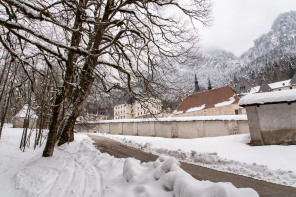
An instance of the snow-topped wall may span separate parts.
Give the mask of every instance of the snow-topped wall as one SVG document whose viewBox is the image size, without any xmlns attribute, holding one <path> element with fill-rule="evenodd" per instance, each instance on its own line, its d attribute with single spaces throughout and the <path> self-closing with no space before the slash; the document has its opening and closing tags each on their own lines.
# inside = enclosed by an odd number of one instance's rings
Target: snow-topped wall
<svg viewBox="0 0 296 197">
<path fill-rule="evenodd" d="M 80 123 L 75 125 L 75 130 L 79 132 L 87 132 L 106 133 L 120 135 L 150 136 L 162 137 L 171 138 L 191 138 L 206 137 L 223 136 L 235 134 L 249 133 L 249 129 L 246 115 L 238 115 L 236 116 L 218 116 L 214 117 L 210 116 L 206 117 L 205 116 L 199 117 L 185 117 L 166 119 L 152 120 L 154 119 L 140 120 L 136 120 L 108 121 L 92 122 Z"/>
</svg>

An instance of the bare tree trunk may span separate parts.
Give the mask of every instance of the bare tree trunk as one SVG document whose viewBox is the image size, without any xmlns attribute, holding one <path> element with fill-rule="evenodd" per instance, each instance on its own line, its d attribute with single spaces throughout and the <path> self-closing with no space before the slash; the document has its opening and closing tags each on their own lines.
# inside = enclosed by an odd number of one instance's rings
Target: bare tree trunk
<svg viewBox="0 0 296 197">
<path fill-rule="evenodd" d="M 3 95 L 5 91 L 6 84 L 7 84 L 10 73 L 11 65 L 11 63 L 9 63 L 9 65 L 8 70 L 2 85 L 3 89 L 2 87 L 2 91 L 0 95 L 0 102 L 1 102 Z M 2 74 L 6 72 L 5 71 L 4 69 Z M 2 79 L 1 80 L 2 82 Z"/>
<path fill-rule="evenodd" d="M 31 109 L 32 92 L 32 83 L 30 82 L 28 86 L 28 97 L 29 95 L 28 102 L 28 106 L 24 122 L 23 127 L 23 133 L 20 145 L 20 149 L 24 152 L 27 144 L 28 143 L 30 139 L 31 134 L 30 132 L 29 137 L 27 134 L 30 123 Z"/>
<path fill-rule="evenodd" d="M 58 139 L 58 130 L 60 125 L 62 121 L 62 114 L 63 108 L 62 106 L 64 101 L 71 92 L 72 90 L 73 92 L 73 88 L 69 83 L 73 83 L 74 73 L 75 75 L 73 65 L 75 61 L 76 63 L 77 58 L 73 52 L 74 51 L 69 51 L 67 63 L 66 61 L 66 68 L 65 79 L 63 88 L 64 87 L 63 91 L 57 93 L 57 95 L 49 129 L 48 137 L 45 148 L 43 152 L 43 157 L 48 157 L 53 155 L 54 147 Z M 74 24 L 74 29 L 79 29 L 82 25 L 81 16 L 84 12 L 83 7 L 83 0 L 80 0 L 79 2 L 77 11 Z M 77 31 L 73 33 L 71 40 L 71 46 L 79 46 L 79 44 L 81 40 L 81 32 Z M 67 134 L 62 134 L 65 135 Z"/>
<path fill-rule="evenodd" d="M 9 91 L 7 98 L 5 98 L 4 107 L 4 108 L 1 115 L 1 119 L 0 132 L 0 140 L 1 138 L 2 132 L 6 117 L 10 102 L 11 98 L 11 95 L 13 91 L 12 86 L 11 89 Z M 13 86 L 13 84 L 10 85 Z"/>
<path fill-rule="evenodd" d="M 72 103 L 69 105 L 74 107 L 71 110 L 71 114 L 64 124 L 64 126 L 61 131 L 61 135 L 58 144 L 59 146 L 65 143 L 70 142 L 74 140 L 74 128 L 76 120 L 79 115 L 80 112 L 83 107 L 84 102 L 88 96 L 90 92 L 90 88 L 92 85 L 94 81 L 92 66 L 90 65 L 95 65 L 96 61 L 97 60 L 93 58 L 89 58 L 91 63 L 86 63 L 84 66 L 84 70 L 82 78 L 79 85 L 74 91 L 74 95 L 72 99 Z"/>
<path fill-rule="evenodd" d="M 63 96 L 63 90 L 61 90 L 57 92 L 57 94 L 53 109 L 52 116 L 49 128 L 49 131 L 48 135 L 46 145 L 43 152 L 43 157 L 48 157 L 52 156 L 54 151 L 54 147 L 57 141 L 58 137 L 57 133 L 59 125 L 60 125 L 61 121 L 62 106 Z"/>
<path fill-rule="evenodd" d="M 17 69 L 18 68 L 16 65 L 16 69 L 12 79 L 10 79 L 11 81 L 8 93 L 6 93 L 4 104 L 4 107 L 2 111 L 1 117 L 0 134 L 0 140 L 1 138 L 2 132 L 6 117 L 7 113 L 10 103 L 11 99 L 11 97 L 12 93 L 13 95 L 14 86 L 14 82 L 16 77 Z M 8 76 L 10 71 L 11 65 L 11 63 L 10 62 L 9 68 L 5 81 L 5 86 L 8 80 Z M 4 86 L 3 88 L 3 92 L 2 90 L 1 97 L 2 97 L 4 93 Z M 0 100 L 1 102 L 1 98 Z"/>
<path fill-rule="evenodd" d="M 5 71 L 7 67 L 8 64 L 6 63 L 5 62 L 4 67 L 0 76 L 0 84 L 2 84 L 2 81 L 4 77 Z M 7 60 L 7 56 L 5 59 Z"/>
<path fill-rule="evenodd" d="M 45 84 L 43 84 L 44 86 L 42 92 L 42 96 L 40 105 L 41 111 L 40 109 L 39 122 L 39 130 L 37 135 L 37 131 L 36 132 L 36 136 L 34 146 L 34 150 L 38 145 L 39 143 L 41 146 L 41 137 L 43 132 L 44 122 L 44 113 L 47 111 L 44 111 L 45 106 L 44 102 L 45 104 L 45 98 L 46 90 L 48 85 L 48 81 L 49 69 L 47 69 L 46 77 L 45 80 Z M 37 128 L 35 129 L 37 130 Z"/>
</svg>

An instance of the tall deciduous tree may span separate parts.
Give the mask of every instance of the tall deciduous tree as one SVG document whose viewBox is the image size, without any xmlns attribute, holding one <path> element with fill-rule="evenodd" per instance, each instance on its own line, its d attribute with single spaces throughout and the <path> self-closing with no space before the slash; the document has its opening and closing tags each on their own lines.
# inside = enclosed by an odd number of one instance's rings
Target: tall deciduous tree
<svg viewBox="0 0 296 197">
<path fill-rule="evenodd" d="M 47 142 L 43 153 L 45 157 L 53 155 L 55 144 L 61 145 L 74 140 L 73 129 L 76 120 L 96 78 L 102 91 L 107 92 L 120 88 L 127 89 L 134 97 L 143 98 L 147 96 L 133 88 L 140 82 L 145 85 L 145 93 L 151 93 L 165 88 L 163 81 L 167 67 L 173 61 L 183 61 L 187 53 L 196 45 L 198 38 L 195 31 L 191 30 L 195 21 L 207 24 L 211 4 L 209 0 L 77 0 L 0 0 L 0 7 L 0 42 L 7 51 L 25 67 L 30 67 L 38 62 L 43 66 L 47 66 L 52 70 L 61 69 L 61 77 L 58 81 L 52 111 L 52 115 Z M 13 46 L 10 40 L 14 41 Z"/>
</svg>

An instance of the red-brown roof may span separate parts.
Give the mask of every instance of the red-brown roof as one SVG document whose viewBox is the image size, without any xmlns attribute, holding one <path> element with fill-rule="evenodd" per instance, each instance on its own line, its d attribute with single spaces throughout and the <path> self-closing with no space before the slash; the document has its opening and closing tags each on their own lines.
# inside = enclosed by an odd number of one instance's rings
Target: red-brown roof
<svg viewBox="0 0 296 197">
<path fill-rule="evenodd" d="M 212 108 L 216 106 L 215 105 L 223 102 L 228 101 L 233 97 L 235 99 L 233 103 L 230 104 L 235 104 L 239 102 L 239 99 L 235 92 L 230 88 L 231 87 L 226 86 L 224 87 L 223 87 L 207 91 L 197 93 L 190 95 L 184 99 L 177 109 L 177 111 L 181 111 L 185 112 L 191 108 L 200 107 L 204 105 L 206 106 L 202 109 Z"/>
</svg>

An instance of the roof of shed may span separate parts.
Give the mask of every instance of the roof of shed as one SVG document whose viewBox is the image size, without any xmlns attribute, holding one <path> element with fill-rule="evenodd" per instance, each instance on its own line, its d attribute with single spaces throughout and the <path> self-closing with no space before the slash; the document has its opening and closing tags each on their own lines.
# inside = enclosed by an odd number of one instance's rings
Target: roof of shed
<svg viewBox="0 0 296 197">
<path fill-rule="evenodd" d="M 285 103 L 296 102 L 296 89 L 293 89 L 289 90 L 285 90 L 273 92 L 260 93 L 254 94 L 250 94 L 242 98 L 239 103 L 240 107 L 241 106 L 255 105 L 264 104 Z"/>
<path fill-rule="evenodd" d="M 21 110 L 13 117 L 16 118 L 25 118 L 27 114 L 28 108 L 29 107 L 28 104 L 25 104 Z M 38 118 L 37 114 L 31 109 L 30 108 L 28 116 L 31 118 Z"/>
</svg>

